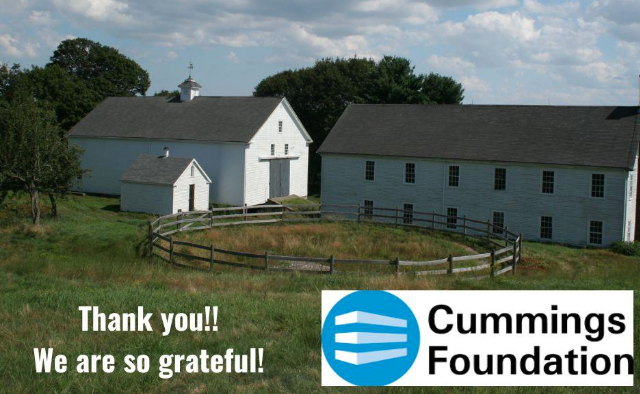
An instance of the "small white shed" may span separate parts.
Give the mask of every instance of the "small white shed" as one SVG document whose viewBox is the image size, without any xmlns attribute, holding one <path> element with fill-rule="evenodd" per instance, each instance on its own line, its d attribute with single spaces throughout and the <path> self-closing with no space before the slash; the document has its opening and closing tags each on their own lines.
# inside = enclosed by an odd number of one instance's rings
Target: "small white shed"
<svg viewBox="0 0 640 394">
<path fill-rule="evenodd" d="M 194 158 L 186 158 L 170 157 L 167 149 L 164 156 L 142 155 L 138 156 L 121 178 L 121 211 L 142 212 L 162 215 L 188 211 L 207 210 L 209 206 L 209 187 L 211 180 Z"/>
</svg>

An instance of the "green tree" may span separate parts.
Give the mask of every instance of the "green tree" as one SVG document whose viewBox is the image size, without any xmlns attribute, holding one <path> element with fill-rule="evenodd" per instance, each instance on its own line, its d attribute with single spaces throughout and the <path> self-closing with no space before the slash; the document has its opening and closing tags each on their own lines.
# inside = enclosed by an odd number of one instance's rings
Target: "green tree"
<svg viewBox="0 0 640 394">
<path fill-rule="evenodd" d="M 13 90 L 14 97 L 0 106 L 0 175 L 4 187 L 17 191 L 23 190 L 30 194 L 31 202 L 31 213 L 34 224 L 39 225 L 41 211 L 39 203 L 40 193 L 47 193 L 54 204 L 52 208 L 55 212 L 55 195 L 64 194 L 82 172 L 79 163 L 79 149 L 69 148 L 66 139 L 60 138 L 60 132 L 55 114 L 52 110 L 40 107 L 31 93 L 26 89 Z"/>
<path fill-rule="evenodd" d="M 420 104 L 461 103 L 464 97 L 462 85 L 450 78 L 434 74 L 424 75 L 416 74 L 409 60 L 399 57 L 386 56 L 376 63 L 373 59 L 356 58 L 321 59 L 312 67 L 295 70 L 287 70 L 265 78 L 255 87 L 254 96 L 262 97 L 267 96 L 286 97 L 294 109 L 314 141 L 309 164 L 309 175 L 310 191 L 315 192 L 319 191 L 321 158 L 315 153 L 348 105 L 356 103 L 381 104 Z"/>
<path fill-rule="evenodd" d="M 62 41 L 54 52 L 50 63 L 58 66 L 75 76 L 86 82 L 89 87 L 97 94 L 98 101 L 102 101 L 105 97 L 144 95 L 150 86 L 149 74 L 133 60 L 122 54 L 116 49 L 85 38 L 78 38 Z"/>
<path fill-rule="evenodd" d="M 180 96 L 180 92 L 177 90 L 170 91 L 165 89 L 164 89 L 159 92 L 154 93 L 154 96 L 158 97 L 178 97 Z"/>
</svg>

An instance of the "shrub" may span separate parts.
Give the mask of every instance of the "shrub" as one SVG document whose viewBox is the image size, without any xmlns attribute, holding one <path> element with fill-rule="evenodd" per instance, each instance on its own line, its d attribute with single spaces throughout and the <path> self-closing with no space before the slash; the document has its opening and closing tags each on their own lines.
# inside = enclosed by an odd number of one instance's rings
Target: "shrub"
<svg viewBox="0 0 640 394">
<path fill-rule="evenodd" d="M 631 242 L 617 241 L 612 246 L 612 250 L 617 253 L 629 256 L 640 256 L 640 242 Z"/>
</svg>

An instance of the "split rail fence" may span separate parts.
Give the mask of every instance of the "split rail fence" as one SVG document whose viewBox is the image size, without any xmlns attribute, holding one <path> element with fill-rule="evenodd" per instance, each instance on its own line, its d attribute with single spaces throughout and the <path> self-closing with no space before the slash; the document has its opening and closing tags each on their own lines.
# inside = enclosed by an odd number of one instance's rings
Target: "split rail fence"
<svg viewBox="0 0 640 394">
<path fill-rule="evenodd" d="M 491 278 L 511 271 L 514 275 L 522 256 L 522 236 L 488 222 L 470 218 L 444 215 L 434 212 L 407 211 L 400 208 L 365 207 L 357 205 L 338 205 L 314 204 L 309 205 L 270 205 L 216 208 L 206 211 L 194 211 L 162 216 L 149 224 L 148 243 L 150 256 L 157 256 L 172 264 L 187 268 L 212 271 L 216 265 L 236 267 L 268 271 L 296 271 L 332 274 L 337 272 L 336 265 L 363 264 L 389 266 L 399 275 L 411 270 L 415 275 L 439 275 L 478 271 L 485 271 Z M 489 252 L 458 256 L 450 255 L 441 259 L 426 261 L 413 261 L 403 260 L 399 257 L 393 260 L 349 259 L 330 257 L 318 257 L 290 256 L 229 250 L 175 239 L 171 236 L 179 233 L 227 226 L 250 225 L 272 223 L 313 222 L 319 221 L 342 221 L 375 223 L 458 233 L 462 235 L 486 239 L 493 247 Z M 183 263 L 179 260 L 197 261 L 197 265 Z M 289 267 L 281 266 L 280 262 L 289 262 Z M 246 261 L 229 261 L 235 258 Z"/>
</svg>

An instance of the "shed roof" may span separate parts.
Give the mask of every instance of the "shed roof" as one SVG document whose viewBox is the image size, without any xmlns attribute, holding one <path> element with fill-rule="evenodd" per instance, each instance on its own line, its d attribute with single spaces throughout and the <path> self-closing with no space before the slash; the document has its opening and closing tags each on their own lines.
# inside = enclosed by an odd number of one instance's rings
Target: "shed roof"
<svg viewBox="0 0 640 394">
<path fill-rule="evenodd" d="M 193 158 L 168 157 L 149 155 L 139 155 L 123 175 L 120 180 L 124 182 L 162 185 L 173 186 L 191 163 L 194 162 L 209 181 L 208 177 Z"/>
<path fill-rule="evenodd" d="M 320 148 L 319 153 L 371 155 L 462 160 L 511 162 L 621 168 L 633 169 L 638 148 L 639 118 L 638 107 L 608 106 L 529 106 L 507 105 L 388 105 L 351 105 L 344 112 Z"/>
<path fill-rule="evenodd" d="M 75 126 L 70 130 L 70 136 L 157 139 L 233 142 L 249 142 L 277 107 L 285 99 L 272 97 L 213 97 L 199 96 L 190 101 L 180 102 L 179 98 L 155 97 L 117 97 L 107 98 Z"/>
</svg>

